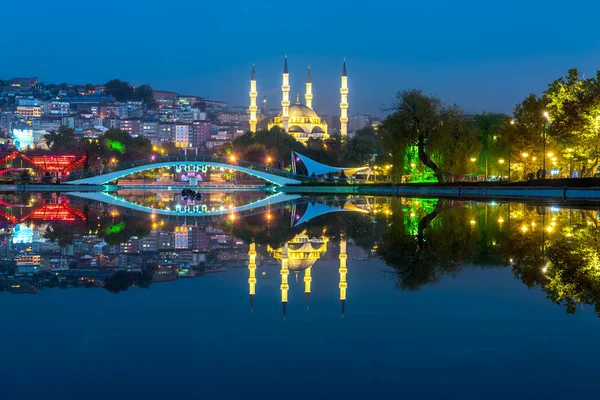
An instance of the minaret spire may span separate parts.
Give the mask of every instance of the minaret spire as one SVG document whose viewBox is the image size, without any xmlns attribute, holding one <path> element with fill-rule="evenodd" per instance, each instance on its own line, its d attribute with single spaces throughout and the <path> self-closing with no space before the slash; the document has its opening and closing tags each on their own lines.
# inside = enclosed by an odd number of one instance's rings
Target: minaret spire
<svg viewBox="0 0 600 400">
<path fill-rule="evenodd" d="M 344 57 L 344 59 L 341 80 L 341 85 L 340 92 L 341 96 L 340 111 L 341 111 L 340 115 L 341 135 L 342 139 L 345 139 L 347 136 L 348 112 L 348 93 L 347 76 L 346 61 Z"/>
<path fill-rule="evenodd" d="M 309 65 L 308 67 L 308 71 L 306 85 L 305 101 L 307 107 L 312 108 L 312 101 L 313 97 L 312 92 L 312 87 L 311 70 Z"/>
<path fill-rule="evenodd" d="M 250 132 L 256 132 L 257 120 L 257 110 L 258 110 L 257 106 L 256 101 L 258 94 L 256 87 L 256 78 L 255 67 L 253 63 L 252 70 L 250 88 L 250 94 L 249 92 L 250 100 L 250 104 L 249 109 L 250 117 L 249 121 L 250 125 Z"/>
<path fill-rule="evenodd" d="M 282 100 L 281 104 L 282 108 L 282 113 L 284 128 L 285 132 L 288 132 L 289 122 L 289 105 L 290 107 L 289 93 L 290 89 L 289 80 L 288 65 L 287 56 L 286 54 L 284 62 L 284 67 L 282 83 Z"/>
<path fill-rule="evenodd" d="M 313 267 L 310 267 L 304 271 L 305 294 L 306 298 L 306 307 L 308 310 L 309 304 L 309 300 L 311 289 L 311 284 L 312 280 L 311 273 L 311 268 Z"/>
<path fill-rule="evenodd" d="M 283 248 L 281 258 L 281 286 L 280 284 L 282 306 L 283 310 L 283 314 L 284 320 L 286 317 L 286 313 L 287 307 L 289 286 L 288 282 L 289 272 L 288 261 L 289 263 L 288 249 L 288 245 L 286 241 Z"/>
<path fill-rule="evenodd" d="M 249 277 L 248 281 L 249 285 L 249 290 L 251 306 L 251 310 L 254 311 L 254 306 L 255 288 L 257 280 L 256 279 L 256 257 L 257 253 L 256 250 L 256 245 L 254 242 L 250 244 L 248 253 L 249 257 L 248 267 L 249 271 Z"/>
<path fill-rule="evenodd" d="M 344 316 L 345 308 L 346 297 L 347 285 L 346 278 L 348 269 L 346 265 L 347 261 L 346 246 L 346 240 L 345 235 L 343 232 L 340 238 L 339 268 L 340 282 L 339 280 L 340 297 L 342 316 Z"/>
</svg>

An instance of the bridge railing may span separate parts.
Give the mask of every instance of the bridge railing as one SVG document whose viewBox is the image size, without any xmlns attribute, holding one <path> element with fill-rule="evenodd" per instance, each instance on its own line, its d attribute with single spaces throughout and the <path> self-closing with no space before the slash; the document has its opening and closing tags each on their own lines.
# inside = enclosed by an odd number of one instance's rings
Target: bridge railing
<svg viewBox="0 0 600 400">
<path fill-rule="evenodd" d="M 228 159 L 223 157 L 203 155 L 171 155 L 137 160 L 121 163 L 83 172 L 70 174 L 67 178 L 68 181 L 77 180 L 120 171 L 136 167 L 168 162 L 176 164 L 179 163 L 185 164 L 185 162 L 210 162 L 223 164 L 224 168 L 236 166 L 267 173 L 292 179 L 310 179 L 310 177 L 301 174 L 297 174 L 274 168 L 268 167 L 263 165 L 242 160 L 233 162 Z"/>
</svg>

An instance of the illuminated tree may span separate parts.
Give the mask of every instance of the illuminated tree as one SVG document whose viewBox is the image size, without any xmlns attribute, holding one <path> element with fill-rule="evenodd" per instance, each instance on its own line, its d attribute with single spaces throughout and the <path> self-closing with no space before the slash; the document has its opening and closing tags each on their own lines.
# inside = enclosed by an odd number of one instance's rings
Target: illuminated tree
<svg viewBox="0 0 600 400">
<path fill-rule="evenodd" d="M 570 69 L 566 78 L 560 78 L 551 83 L 545 93 L 548 100 L 548 110 L 552 119 L 549 134 L 562 148 L 563 154 L 568 157 L 576 156 L 585 168 L 583 175 L 591 175 L 597 166 L 600 154 L 600 70 L 596 77 L 581 80 L 577 69 Z"/>
<path fill-rule="evenodd" d="M 480 146 L 477 140 L 477 132 L 471 120 L 465 118 L 458 106 L 444 107 L 437 98 L 424 95 L 420 90 L 410 90 L 397 93 L 397 104 L 392 108 L 393 112 L 382 124 L 379 129 L 379 134 L 383 145 L 384 151 L 390 153 L 393 159 L 393 175 L 397 181 L 405 170 L 405 161 L 407 149 L 412 146 L 416 146 L 418 157 L 421 163 L 432 171 L 438 182 L 452 181 L 456 175 L 468 172 L 469 168 L 468 163 L 473 153 L 478 152 Z"/>
<path fill-rule="evenodd" d="M 473 154 L 478 154 L 481 147 L 478 137 L 478 133 L 476 125 L 470 120 L 465 117 L 462 112 L 457 106 L 445 108 L 442 112 L 440 126 L 437 133 L 430 138 L 427 145 L 436 160 L 439 168 L 439 172 L 445 176 L 448 181 L 453 181 L 469 170 L 471 164 L 470 160 Z"/>
</svg>

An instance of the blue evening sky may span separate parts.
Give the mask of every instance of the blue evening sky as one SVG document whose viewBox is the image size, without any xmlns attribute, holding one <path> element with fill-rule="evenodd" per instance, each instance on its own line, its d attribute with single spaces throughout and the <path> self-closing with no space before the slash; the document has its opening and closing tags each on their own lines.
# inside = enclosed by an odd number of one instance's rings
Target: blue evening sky
<svg viewBox="0 0 600 400">
<path fill-rule="evenodd" d="M 224 100 L 233 105 L 247 105 L 251 64 L 256 63 L 260 99 L 266 95 L 271 107 L 279 103 L 283 54 L 289 54 L 292 98 L 303 93 L 307 65 L 311 64 L 313 75 L 314 108 L 323 113 L 336 113 L 339 102 L 339 78 L 343 56 L 347 58 L 350 87 L 350 114 L 366 113 L 381 114 L 381 107 L 390 104 L 397 90 L 418 88 L 441 97 L 444 102 L 461 104 L 468 111 L 491 111 L 508 112 L 529 93 L 543 91 L 548 83 L 574 67 L 587 74 L 595 74 L 599 60 L 597 23 L 600 7 L 598 0 L 581 0 L 576 2 L 521 0 L 488 1 L 476 0 L 431 0 L 427 1 L 377 0 L 362 2 L 349 0 L 305 1 L 193 1 L 159 2 L 136 0 L 89 2 L 66 0 L 55 2 L 32 0 L 26 5 L 14 1 L 3 3 L 0 27 L 0 73 L 5 79 L 17 76 L 38 76 L 43 82 L 102 83 L 116 77 L 135 84 L 150 83 L 155 89 L 170 90 Z"/>
</svg>

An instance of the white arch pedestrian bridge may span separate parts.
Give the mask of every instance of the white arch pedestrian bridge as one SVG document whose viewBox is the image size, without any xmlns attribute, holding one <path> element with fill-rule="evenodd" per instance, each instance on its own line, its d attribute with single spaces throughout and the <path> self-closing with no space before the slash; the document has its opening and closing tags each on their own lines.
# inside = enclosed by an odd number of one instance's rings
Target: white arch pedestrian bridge
<svg viewBox="0 0 600 400">
<path fill-rule="evenodd" d="M 225 158 L 221 157 L 198 155 L 179 155 L 175 156 L 166 156 L 133 161 L 70 175 L 64 183 L 74 185 L 82 184 L 93 185 L 102 185 L 136 173 L 156 168 L 187 167 L 201 168 L 205 169 L 209 167 L 230 170 L 244 173 L 264 180 L 278 186 L 301 183 L 301 179 L 307 179 L 307 176 L 292 173 L 258 164 L 242 161 L 231 162 Z"/>
</svg>

